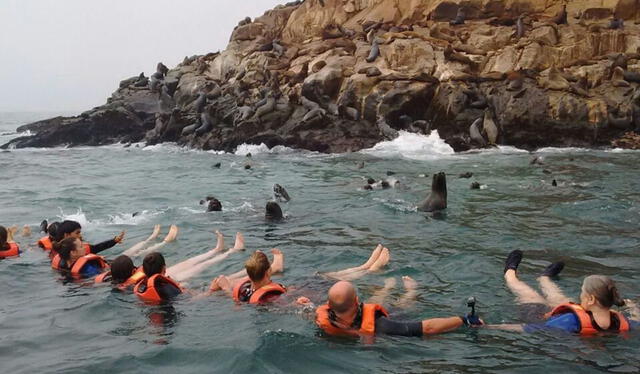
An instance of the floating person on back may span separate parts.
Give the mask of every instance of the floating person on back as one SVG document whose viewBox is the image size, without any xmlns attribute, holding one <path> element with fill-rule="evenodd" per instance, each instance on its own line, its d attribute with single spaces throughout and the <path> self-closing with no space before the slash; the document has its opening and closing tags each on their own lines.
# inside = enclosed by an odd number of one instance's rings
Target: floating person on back
<svg viewBox="0 0 640 374">
<path fill-rule="evenodd" d="M 7 230 L 4 226 L 0 226 L 0 259 L 6 258 L 15 257 L 19 256 L 21 252 L 19 248 L 18 244 L 13 241 L 13 233 L 12 229 Z"/>
<path fill-rule="evenodd" d="M 92 253 L 87 254 L 85 246 L 79 238 L 73 237 L 69 237 L 54 244 L 53 249 L 56 253 L 52 260 L 51 265 L 52 268 L 69 274 L 75 278 L 89 278 L 99 274 L 109 267 L 108 263 L 100 256 Z"/>
<path fill-rule="evenodd" d="M 579 304 L 572 303 L 553 282 L 550 278 L 560 273 L 564 266 L 561 262 L 553 263 L 547 267 L 538 280 L 546 298 L 541 295 L 525 283 L 519 280 L 516 272 L 523 255 L 521 251 L 515 249 L 509 255 L 506 262 L 504 279 L 512 292 L 516 294 L 519 304 L 533 304 L 552 309 L 542 317 L 547 320 L 542 324 L 488 325 L 487 327 L 507 330 L 531 332 L 542 329 L 557 329 L 582 335 L 590 335 L 606 332 L 620 333 L 639 328 L 639 322 L 629 319 L 619 312 L 612 310 L 612 306 L 622 306 L 626 303 L 620 296 L 613 280 L 607 276 L 599 275 L 590 275 L 585 278 L 582 285 Z M 635 311 L 636 319 L 639 314 Z"/>
<path fill-rule="evenodd" d="M 349 281 L 339 281 L 331 287 L 328 293 L 328 303 L 316 308 L 316 324 L 327 334 L 337 336 L 365 337 L 377 334 L 383 334 L 420 337 L 425 335 L 438 334 L 454 330 L 462 326 L 479 326 L 484 323 L 474 314 L 469 314 L 465 316 L 427 319 L 422 321 L 404 322 L 395 321 L 389 318 L 389 314 L 383 306 L 373 303 L 361 303 L 358 298 L 356 288 Z"/>
</svg>

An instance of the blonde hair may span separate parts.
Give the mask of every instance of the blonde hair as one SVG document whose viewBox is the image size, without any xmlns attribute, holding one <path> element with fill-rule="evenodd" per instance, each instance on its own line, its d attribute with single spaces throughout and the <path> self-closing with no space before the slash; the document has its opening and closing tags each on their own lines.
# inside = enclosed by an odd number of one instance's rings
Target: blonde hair
<svg viewBox="0 0 640 374">
<path fill-rule="evenodd" d="M 602 275 L 590 275 L 584 279 L 582 288 L 584 292 L 595 297 L 598 302 L 605 308 L 609 308 L 614 305 L 619 306 L 624 306 L 625 302 L 620 296 L 615 283 L 610 277 Z"/>
<path fill-rule="evenodd" d="M 249 258 L 245 263 L 245 268 L 250 279 L 255 282 L 262 280 L 267 272 L 270 268 L 270 263 L 266 255 L 262 252 L 256 250 Z"/>
</svg>

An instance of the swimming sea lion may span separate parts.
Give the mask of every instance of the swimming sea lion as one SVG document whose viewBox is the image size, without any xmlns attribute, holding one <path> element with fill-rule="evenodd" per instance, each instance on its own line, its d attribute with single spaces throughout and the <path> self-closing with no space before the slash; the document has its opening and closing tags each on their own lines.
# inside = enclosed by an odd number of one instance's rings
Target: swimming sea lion
<svg viewBox="0 0 640 374">
<path fill-rule="evenodd" d="M 372 44 L 371 49 L 369 55 L 366 59 L 366 62 L 371 63 L 375 61 L 379 55 L 380 53 L 379 45 L 377 40 L 374 40 Z"/>
<path fill-rule="evenodd" d="M 618 66 L 613 69 L 613 71 L 611 81 L 613 86 L 618 87 L 628 87 L 630 86 L 629 82 L 626 81 L 624 75 L 624 69 Z"/>
<path fill-rule="evenodd" d="M 557 182 L 554 178 L 552 181 L 552 186 L 557 187 Z"/>
<path fill-rule="evenodd" d="M 207 207 L 206 212 L 221 211 L 222 211 L 222 205 L 220 201 L 214 197 L 212 196 L 207 196 L 205 200 L 199 202 L 202 206 L 205 202 L 207 203 Z"/>
<path fill-rule="evenodd" d="M 265 212 L 265 219 L 271 221 L 280 221 L 284 219 L 283 213 L 281 208 L 276 202 L 270 201 L 266 203 Z"/>
<path fill-rule="evenodd" d="M 276 200 L 280 201 L 281 202 L 288 202 L 290 201 L 290 197 L 286 190 L 282 186 L 278 184 L 274 184 L 273 189 Z"/>
<path fill-rule="evenodd" d="M 466 172 L 466 173 L 461 174 L 460 173 L 459 178 L 462 178 L 467 179 L 472 177 L 473 175 L 474 174 L 470 172 Z"/>
<path fill-rule="evenodd" d="M 221 163 L 219 162 L 215 164 L 214 163 L 213 168 L 219 168 L 221 167 Z"/>
<path fill-rule="evenodd" d="M 431 192 L 424 201 L 420 203 L 418 207 L 418 211 L 427 212 L 432 212 L 445 209 L 447 208 L 447 197 L 446 176 L 444 172 L 439 172 L 441 173 L 434 174 L 433 177 L 431 189 Z"/>
<path fill-rule="evenodd" d="M 476 119 L 471 125 L 469 129 L 469 133 L 472 141 L 479 145 L 479 146 L 484 147 L 486 146 L 486 142 L 484 138 L 482 136 L 480 132 L 480 125 L 483 121 L 483 117 Z"/>
<path fill-rule="evenodd" d="M 470 186 L 471 189 L 480 189 L 481 186 L 480 183 L 476 182 L 472 182 L 472 184 Z"/>
<path fill-rule="evenodd" d="M 456 15 L 455 19 L 449 22 L 452 26 L 456 25 L 460 25 L 465 23 L 465 15 L 462 7 L 459 7 Z"/>
<path fill-rule="evenodd" d="M 48 226 L 48 222 L 46 219 L 41 222 L 39 227 L 41 232 L 47 233 Z"/>
<path fill-rule="evenodd" d="M 495 145 L 497 140 L 498 134 L 498 129 L 494 120 L 492 113 L 488 107 L 484 112 L 483 123 L 483 129 L 487 136 L 488 144 Z"/>
</svg>

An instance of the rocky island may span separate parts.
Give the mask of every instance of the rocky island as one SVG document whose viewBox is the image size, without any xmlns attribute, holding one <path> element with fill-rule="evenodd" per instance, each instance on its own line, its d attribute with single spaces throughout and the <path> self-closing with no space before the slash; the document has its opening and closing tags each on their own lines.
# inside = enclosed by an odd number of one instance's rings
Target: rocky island
<svg viewBox="0 0 640 374">
<path fill-rule="evenodd" d="M 74 117 L 58 117 L 22 126 L 18 131 L 31 131 L 32 135 L 14 139 L 3 148 L 101 145 L 122 142 L 173 142 L 194 148 L 233 151 L 240 143 L 280 145 L 322 152 L 348 152 L 370 147 L 377 142 L 397 136 L 399 130 L 422 133 L 434 130 L 457 151 L 503 144 L 531 150 L 545 146 L 597 147 L 614 145 L 629 148 L 640 147 L 640 13 L 640 0 L 308 0 L 283 4 L 257 18 L 240 20 L 225 51 L 184 58 L 183 62 L 171 70 L 160 62 L 151 78 L 141 74 L 122 81 L 107 103 Z"/>
</svg>

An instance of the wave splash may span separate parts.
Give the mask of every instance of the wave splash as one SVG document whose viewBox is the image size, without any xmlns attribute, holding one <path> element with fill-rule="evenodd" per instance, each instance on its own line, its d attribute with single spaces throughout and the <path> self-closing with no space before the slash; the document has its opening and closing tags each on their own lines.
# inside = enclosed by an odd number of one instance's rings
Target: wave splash
<svg viewBox="0 0 640 374">
<path fill-rule="evenodd" d="M 403 131 L 399 131 L 399 136 L 393 140 L 381 142 L 370 148 L 360 151 L 362 153 L 382 157 L 399 157 L 416 160 L 431 160 L 453 155 L 455 150 L 441 139 L 436 129 L 428 135 L 425 135 Z"/>
</svg>

